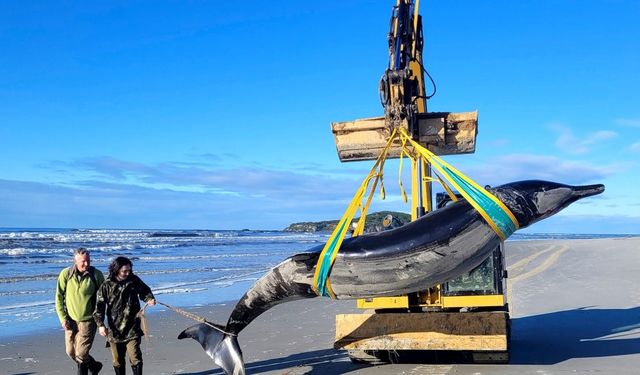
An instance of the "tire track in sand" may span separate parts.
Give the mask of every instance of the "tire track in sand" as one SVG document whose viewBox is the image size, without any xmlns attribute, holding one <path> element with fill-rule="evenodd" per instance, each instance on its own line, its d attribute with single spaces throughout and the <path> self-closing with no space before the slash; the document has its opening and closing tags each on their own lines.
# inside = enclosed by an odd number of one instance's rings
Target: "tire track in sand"
<svg viewBox="0 0 640 375">
<path fill-rule="evenodd" d="M 527 264 L 532 260 L 545 253 L 552 251 L 555 251 L 545 259 L 543 263 L 534 268 L 527 272 L 518 275 L 510 279 L 510 281 L 513 285 L 513 283 L 527 279 L 536 275 L 546 270 L 555 263 L 562 254 L 570 248 L 566 245 L 559 246 L 553 246 L 550 248 L 539 252 L 529 257 L 530 259 L 526 258 L 517 263 L 527 260 L 529 260 L 520 267 L 522 267 Z"/>
<path fill-rule="evenodd" d="M 517 282 L 525 280 L 537 275 L 543 272 L 556 263 L 560 256 L 570 248 L 566 245 L 553 245 L 533 254 L 515 263 L 511 267 L 507 267 L 510 274 L 515 269 L 522 269 L 532 261 L 542 255 L 553 251 L 541 264 L 526 272 L 517 275 L 517 276 L 508 278 L 509 288 L 512 292 L 514 290 L 514 286 Z M 508 293 L 508 302 L 513 314 L 512 293 Z"/>
<path fill-rule="evenodd" d="M 522 269 L 532 261 L 534 260 L 541 255 L 550 251 L 554 250 L 555 246 L 551 245 L 524 258 L 513 264 L 509 266 L 508 267 L 508 271 L 511 273 L 515 273 L 517 269 L 518 270 Z"/>
</svg>

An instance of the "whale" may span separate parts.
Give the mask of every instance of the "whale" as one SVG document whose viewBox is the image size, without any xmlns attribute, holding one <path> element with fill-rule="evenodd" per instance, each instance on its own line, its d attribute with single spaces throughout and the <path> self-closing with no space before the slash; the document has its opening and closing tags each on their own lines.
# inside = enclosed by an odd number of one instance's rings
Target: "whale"
<svg viewBox="0 0 640 375">
<path fill-rule="evenodd" d="M 343 241 L 329 274 L 331 288 L 336 299 L 351 299 L 401 295 L 421 291 L 454 278 L 479 266 L 491 253 L 502 240 L 474 207 L 465 200 L 458 200 L 440 209 L 431 212 L 412 222 L 391 230 L 348 238 Z M 205 322 L 190 327 L 179 334 L 178 339 L 191 338 L 199 342 L 205 351 L 226 374 L 243 375 L 245 368 L 237 335 L 257 317 L 274 306 L 291 301 L 320 296 L 313 289 L 315 268 L 324 244 L 287 258 L 264 274 L 238 301 L 225 326 Z M 553 215 L 577 200 L 602 193 L 605 188 L 602 184 L 575 186 L 540 180 L 528 180 L 510 183 L 487 189 L 510 210 L 522 229 Z"/>
</svg>

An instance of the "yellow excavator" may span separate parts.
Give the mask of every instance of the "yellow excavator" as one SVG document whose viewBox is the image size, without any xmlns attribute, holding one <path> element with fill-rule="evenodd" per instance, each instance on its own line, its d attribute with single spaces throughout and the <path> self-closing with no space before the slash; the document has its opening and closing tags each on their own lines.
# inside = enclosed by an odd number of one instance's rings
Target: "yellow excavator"
<svg viewBox="0 0 640 375">
<path fill-rule="evenodd" d="M 506 295 L 506 276 L 503 243 L 479 267 L 455 279 L 414 294 L 357 300 L 357 307 L 366 311 L 358 314 L 341 314 L 336 316 L 336 333 L 334 347 L 347 350 L 352 361 L 376 364 L 393 361 L 406 354 L 429 351 L 439 355 L 444 351 L 458 353 L 474 362 L 509 362 L 510 319 Z M 404 129 L 413 140 L 437 155 L 475 153 L 477 130 L 477 112 L 428 112 L 427 102 L 435 93 L 435 84 L 425 69 L 422 55 L 424 39 L 418 0 L 398 0 L 392 10 L 388 37 L 389 64 L 380 81 L 380 96 L 385 116 L 333 123 L 332 128 L 339 158 L 343 162 L 376 159 L 384 149 L 388 159 L 401 157 L 403 145 L 398 142 L 385 149 L 393 129 Z M 450 195 L 433 193 L 429 166 L 425 160 L 412 160 L 411 215 L 413 220 L 435 209 L 442 208 L 451 200 Z M 425 74 L 430 80 L 431 93 L 426 93 Z"/>
</svg>

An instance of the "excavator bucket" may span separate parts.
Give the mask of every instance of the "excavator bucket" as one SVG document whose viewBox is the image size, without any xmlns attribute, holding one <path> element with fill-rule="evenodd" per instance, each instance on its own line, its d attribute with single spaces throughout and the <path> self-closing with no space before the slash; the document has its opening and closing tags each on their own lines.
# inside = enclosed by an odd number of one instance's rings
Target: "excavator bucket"
<svg viewBox="0 0 640 375">
<path fill-rule="evenodd" d="M 437 155 L 444 155 L 473 153 L 475 149 L 477 130 L 477 111 L 472 112 L 455 113 L 443 112 L 418 114 L 418 134 L 417 139 L 419 143 Z M 340 162 L 376 159 L 386 144 L 390 135 L 390 130 L 386 123 L 384 117 L 375 117 L 352 121 L 331 123 Z M 401 145 L 399 141 L 389 151 L 387 158 L 398 158 L 401 151 Z"/>
</svg>

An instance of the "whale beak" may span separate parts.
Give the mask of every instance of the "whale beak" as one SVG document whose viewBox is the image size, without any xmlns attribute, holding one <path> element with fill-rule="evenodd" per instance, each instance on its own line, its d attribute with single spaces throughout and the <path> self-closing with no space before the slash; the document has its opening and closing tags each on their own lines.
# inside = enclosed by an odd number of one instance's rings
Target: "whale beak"
<svg viewBox="0 0 640 375">
<path fill-rule="evenodd" d="M 582 198 L 600 194 L 600 193 L 604 192 L 605 188 L 604 184 L 596 184 L 592 185 L 576 186 L 572 187 L 572 196 L 576 199 L 580 199 Z"/>
</svg>

